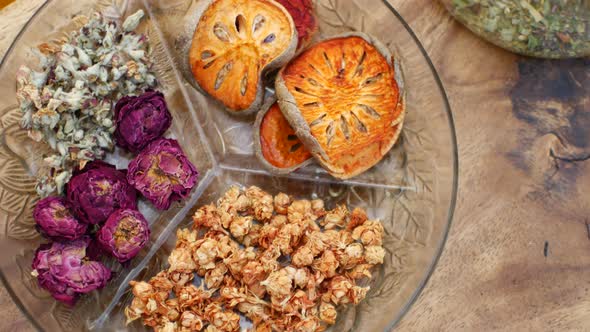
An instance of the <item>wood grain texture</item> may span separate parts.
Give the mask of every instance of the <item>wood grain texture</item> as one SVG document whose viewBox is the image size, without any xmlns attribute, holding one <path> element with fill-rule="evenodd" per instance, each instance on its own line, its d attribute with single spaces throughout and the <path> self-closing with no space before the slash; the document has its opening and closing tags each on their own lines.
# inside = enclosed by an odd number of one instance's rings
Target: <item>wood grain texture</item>
<svg viewBox="0 0 590 332">
<path fill-rule="evenodd" d="M 456 215 L 450 237 L 438 267 L 420 298 L 397 328 L 403 331 L 467 331 L 476 330 L 533 331 L 590 331 L 590 239 L 586 224 L 590 218 L 590 161 L 584 162 L 590 152 L 587 130 L 590 124 L 588 120 L 589 85 L 587 81 L 590 70 L 587 60 L 552 62 L 518 57 L 484 42 L 450 19 L 441 5 L 430 0 L 392 1 L 410 24 L 431 55 L 445 85 L 455 115 L 460 155 L 460 187 Z"/>
<path fill-rule="evenodd" d="M 554 62 L 518 57 L 480 40 L 454 21 L 436 0 L 390 0 L 410 24 L 426 48 L 441 76 L 450 99 L 456 123 L 460 157 L 459 199 L 451 234 L 440 262 L 422 294 L 398 326 L 399 331 L 530 331 L 590 331 L 590 156 L 590 60 L 573 60 Z M 4 54 L 10 42 L 41 2 L 37 0 L 19 0 L 0 12 L 0 54 Z M 30 329 L 22 315 L 16 311 L 6 293 L 2 289 L 0 296 L 0 331 Z"/>
</svg>

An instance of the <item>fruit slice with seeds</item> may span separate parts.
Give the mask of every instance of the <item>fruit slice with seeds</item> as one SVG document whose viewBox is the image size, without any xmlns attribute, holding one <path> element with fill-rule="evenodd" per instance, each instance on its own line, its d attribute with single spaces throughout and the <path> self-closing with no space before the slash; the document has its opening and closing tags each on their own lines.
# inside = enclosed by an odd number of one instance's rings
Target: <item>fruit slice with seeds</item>
<svg viewBox="0 0 590 332">
<path fill-rule="evenodd" d="M 292 19 L 289 14 L 282 6 L 271 0 L 209 0 L 203 5 L 189 52 L 189 63 L 195 82 L 199 88 L 219 101 L 229 110 L 235 113 L 247 113 L 259 110 L 263 100 L 264 90 L 261 77 L 267 70 L 281 67 L 294 55 L 297 42 L 297 33 Z"/>
<path fill-rule="evenodd" d="M 305 147 L 287 120 L 286 120 L 274 98 L 263 107 L 263 108 L 258 114 L 254 129 L 254 138 L 256 154 L 264 166 L 271 172 L 275 174 L 287 174 L 305 166 L 313 160 L 311 153 Z"/>
<path fill-rule="evenodd" d="M 361 33 L 352 33 L 318 43 L 303 53 L 282 69 L 277 78 L 276 87 L 280 107 L 286 118 L 298 134 L 301 140 L 322 165 L 335 177 L 345 179 L 361 174 L 379 162 L 389 151 L 398 139 L 402 128 L 405 111 L 405 100 L 403 92 L 403 80 L 399 64 L 393 59 L 389 50 L 374 38 Z"/>
</svg>

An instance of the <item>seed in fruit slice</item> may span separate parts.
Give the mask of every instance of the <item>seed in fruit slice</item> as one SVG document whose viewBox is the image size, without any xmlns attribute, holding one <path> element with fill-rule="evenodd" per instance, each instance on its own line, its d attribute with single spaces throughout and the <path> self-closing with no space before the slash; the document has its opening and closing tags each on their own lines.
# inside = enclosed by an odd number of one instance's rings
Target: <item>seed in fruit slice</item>
<svg viewBox="0 0 590 332">
<path fill-rule="evenodd" d="M 263 101 L 264 91 L 261 76 L 268 70 L 281 67 L 293 57 L 297 43 L 297 32 L 291 16 L 283 7 L 271 0 L 207 0 L 200 13 L 189 52 L 189 63 L 194 80 L 199 88 L 222 103 L 227 109 L 235 113 L 248 113 L 252 111 L 258 111 Z"/>
<path fill-rule="evenodd" d="M 307 46 L 319 29 L 314 10 L 313 0 L 276 0 L 284 6 L 291 15 L 294 21 L 298 34 L 298 49 L 301 49 Z"/>
<path fill-rule="evenodd" d="M 386 155 L 397 140 L 401 131 L 405 114 L 405 100 L 403 90 L 403 82 L 399 63 L 393 59 L 389 50 L 374 38 L 361 33 L 352 33 L 318 43 L 307 50 L 281 70 L 277 77 L 276 88 L 281 110 L 306 147 L 330 173 L 337 178 L 346 179 L 362 173 L 374 166 Z"/>
<path fill-rule="evenodd" d="M 257 156 L 269 171 L 276 174 L 288 174 L 306 165 L 312 161 L 312 155 L 305 147 L 289 123 L 285 118 L 276 102 L 276 99 L 271 99 L 258 114 L 254 128 L 255 132 L 254 136 L 256 152 Z"/>
</svg>

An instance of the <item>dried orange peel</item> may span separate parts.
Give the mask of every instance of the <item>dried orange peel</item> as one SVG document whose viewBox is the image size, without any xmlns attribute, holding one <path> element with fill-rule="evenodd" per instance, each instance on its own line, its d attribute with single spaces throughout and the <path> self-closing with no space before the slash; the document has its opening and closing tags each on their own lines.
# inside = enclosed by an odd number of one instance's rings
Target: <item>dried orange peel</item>
<svg viewBox="0 0 590 332">
<path fill-rule="evenodd" d="M 350 33 L 323 41 L 309 48 L 280 71 L 276 80 L 276 92 L 281 110 L 306 147 L 329 173 L 337 178 L 346 179 L 359 175 L 377 164 L 390 150 L 398 139 L 402 129 L 405 112 L 405 101 L 403 77 L 399 63 L 385 46 L 372 37 L 362 33 Z"/>
<path fill-rule="evenodd" d="M 275 174 L 288 174 L 309 164 L 313 159 L 312 155 L 305 147 L 291 126 L 282 113 L 275 98 L 270 98 L 258 114 L 254 127 L 254 138 L 256 154 L 258 158 L 268 170 Z"/>
<path fill-rule="evenodd" d="M 233 113 L 244 114 L 259 111 L 264 99 L 264 88 L 262 78 L 266 71 L 279 68 L 285 64 L 294 56 L 297 45 L 297 32 L 292 18 L 283 6 L 271 0 L 208 0 L 199 5 L 196 15 L 196 26 L 188 54 L 189 67 L 192 73 L 192 84 L 224 105 L 227 110 Z"/>
</svg>

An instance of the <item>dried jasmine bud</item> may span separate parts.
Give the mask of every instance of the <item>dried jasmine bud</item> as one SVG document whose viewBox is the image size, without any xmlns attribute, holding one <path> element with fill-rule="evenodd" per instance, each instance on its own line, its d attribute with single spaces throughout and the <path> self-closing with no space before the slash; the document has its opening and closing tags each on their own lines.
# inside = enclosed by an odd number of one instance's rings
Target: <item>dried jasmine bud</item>
<svg viewBox="0 0 590 332">
<path fill-rule="evenodd" d="M 324 201 L 294 200 L 284 193 L 274 197 L 256 186 L 244 190 L 233 186 L 216 203 L 204 206 L 197 210 L 193 218 L 193 229 L 177 230 L 177 242 L 168 259 L 169 266 L 147 282 L 131 282 L 134 298 L 125 311 L 128 323 L 141 319 L 144 325 L 164 331 L 172 320 L 179 325 L 170 328 L 199 330 L 208 325 L 208 330 L 235 331 L 239 329 L 239 313 L 249 319 L 255 331 L 321 331 L 336 323 L 338 316 L 337 308 L 347 305 L 359 304 L 367 295 L 369 287 L 361 287 L 360 283 L 371 277 L 371 269 L 384 261 L 385 251 L 381 245 L 383 233 L 378 221 L 368 220 L 366 212 L 358 207 L 350 214 L 347 207 L 342 205 L 329 212 L 333 217 L 325 225 L 338 223 L 337 229 L 321 230 L 317 222 L 326 215 Z M 269 216 L 264 224 L 252 223 L 261 221 L 255 214 L 268 210 Z M 245 239 L 256 231 L 260 239 L 247 246 Z M 195 274 L 205 279 L 200 288 L 191 284 Z M 243 229 L 251 229 L 245 237 Z M 340 225 L 342 220 L 351 223 Z M 294 253 L 286 256 L 285 251 Z M 236 223 L 240 231 L 236 232 Z"/>
<path fill-rule="evenodd" d="M 131 15 L 124 21 L 123 26 L 123 30 L 126 32 L 130 32 L 136 29 L 144 15 L 144 14 L 143 10 L 138 10 L 135 14 Z"/>
</svg>

